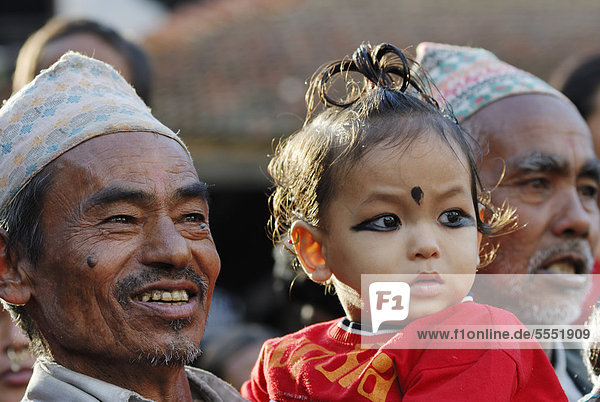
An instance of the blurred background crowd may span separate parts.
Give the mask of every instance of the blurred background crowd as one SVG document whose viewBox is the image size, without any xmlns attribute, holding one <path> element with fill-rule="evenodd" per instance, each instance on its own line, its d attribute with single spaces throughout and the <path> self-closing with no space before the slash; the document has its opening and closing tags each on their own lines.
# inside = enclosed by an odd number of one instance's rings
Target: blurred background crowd
<svg viewBox="0 0 600 402">
<path fill-rule="evenodd" d="M 303 122 L 305 83 L 317 65 L 351 52 L 362 42 L 390 42 L 414 55 L 414 46 L 423 40 L 487 48 L 498 57 L 560 87 L 572 68 L 588 57 L 600 53 L 600 2 L 596 0 L 505 0 L 462 0 L 441 2 L 434 0 L 24 0 L 0 3 L 0 98 L 9 98 L 18 52 L 28 38 L 50 21 L 83 19 L 99 23 L 95 31 L 112 30 L 135 47 L 124 52 L 130 58 L 119 67 L 117 59 L 103 59 L 115 65 L 153 108 L 153 115 L 180 134 L 189 147 L 200 175 L 211 184 L 211 228 L 223 263 L 204 339 L 205 353 L 198 363 L 238 386 L 248 373 L 248 366 L 227 364 L 230 360 L 254 362 L 263 339 L 299 329 L 305 325 L 342 315 L 336 298 L 291 269 L 289 257 L 273 246 L 266 233 L 269 186 L 265 169 L 276 139 L 297 130 Z M 60 31 L 47 28 L 44 45 L 51 43 L 59 54 L 74 44 L 59 43 L 51 37 Z M 48 67 L 53 56 L 38 51 L 37 67 Z M 99 37 L 120 51 L 124 45 L 105 32 Z M 79 46 L 94 46 L 100 59 L 99 45 L 90 45 L 82 27 Z"/>
</svg>

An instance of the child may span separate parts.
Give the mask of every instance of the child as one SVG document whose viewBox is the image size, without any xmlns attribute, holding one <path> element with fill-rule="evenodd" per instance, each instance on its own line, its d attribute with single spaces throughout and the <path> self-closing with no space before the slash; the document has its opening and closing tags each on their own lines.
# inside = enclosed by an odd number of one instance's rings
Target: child
<svg viewBox="0 0 600 402">
<path fill-rule="evenodd" d="M 409 61 L 402 52 L 388 43 L 373 47 L 362 44 L 350 59 L 339 60 L 322 68 L 312 77 L 307 96 L 308 113 L 304 127 L 279 146 L 268 168 L 276 186 L 271 198 L 273 240 L 280 241 L 288 237 L 299 262 L 311 280 L 333 286 L 347 317 L 313 325 L 301 331 L 265 342 L 251 377 L 242 388 L 242 395 L 254 401 L 312 400 L 378 400 L 566 400 L 546 354 L 538 347 L 523 349 L 402 349 L 402 341 L 415 335 L 414 328 L 424 323 L 445 323 L 523 325 L 507 311 L 472 302 L 468 296 L 479 261 L 480 238 L 514 223 L 513 213 L 486 206 L 495 216 L 486 224 L 479 215 L 479 181 L 474 154 L 464 133 L 451 117 L 443 115 L 427 89 L 426 81 L 411 71 Z M 360 324 L 362 311 L 361 274 L 405 274 L 412 291 L 407 325 L 383 345 L 376 333 L 368 342 L 379 346 L 361 349 L 361 335 L 370 335 Z M 332 97 L 334 79 L 341 79 L 347 90 L 342 101 Z M 365 82 L 362 87 L 350 78 L 361 75 Z"/>
</svg>

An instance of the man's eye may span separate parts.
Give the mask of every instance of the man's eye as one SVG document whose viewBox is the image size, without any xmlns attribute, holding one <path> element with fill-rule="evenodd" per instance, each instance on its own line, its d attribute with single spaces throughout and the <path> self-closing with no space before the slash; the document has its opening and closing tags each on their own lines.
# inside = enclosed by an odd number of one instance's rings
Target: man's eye
<svg viewBox="0 0 600 402">
<path fill-rule="evenodd" d="M 473 217 L 461 210 L 449 210 L 442 213 L 438 219 L 441 224 L 445 226 L 455 228 L 457 227 L 472 226 L 476 223 Z"/>
<path fill-rule="evenodd" d="M 544 189 L 549 188 L 550 184 L 549 180 L 545 178 L 532 178 L 522 183 L 522 185 L 529 187 L 529 188 L 541 190 Z"/>
<path fill-rule="evenodd" d="M 108 218 L 103 221 L 103 223 L 114 223 L 125 224 L 134 223 L 135 219 L 135 218 L 132 217 L 127 215 L 116 215 Z"/>
<path fill-rule="evenodd" d="M 205 221 L 204 215 L 197 213 L 191 213 L 193 214 L 188 214 L 184 216 L 184 222 L 189 223 L 193 223 L 199 225 L 203 228 L 207 226 L 206 219 Z"/>
<path fill-rule="evenodd" d="M 587 198 L 596 198 L 598 194 L 598 187 L 594 185 L 584 185 L 579 187 L 579 193 L 583 196 Z"/>
<path fill-rule="evenodd" d="M 366 230 L 383 231 L 387 231 L 394 230 L 401 226 L 401 222 L 399 218 L 395 215 L 391 214 L 384 214 L 376 217 L 365 221 L 353 227 L 354 230 Z"/>
</svg>

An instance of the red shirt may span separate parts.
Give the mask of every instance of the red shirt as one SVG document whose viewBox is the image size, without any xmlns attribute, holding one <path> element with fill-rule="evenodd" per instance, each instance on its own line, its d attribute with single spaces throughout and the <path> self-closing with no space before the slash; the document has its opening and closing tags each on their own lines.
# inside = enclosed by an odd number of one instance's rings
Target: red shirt
<svg viewBox="0 0 600 402">
<path fill-rule="evenodd" d="M 567 400 L 550 363 L 540 346 L 517 349 L 410 349 L 393 347 L 396 343 L 416 335 L 416 330 L 436 323 L 475 325 L 522 325 L 515 316 L 506 311 L 489 306 L 466 301 L 437 313 L 414 321 L 377 348 L 361 348 L 361 335 L 342 325 L 340 319 L 309 326 L 295 333 L 266 341 L 249 380 L 242 387 L 242 395 L 253 401 L 282 401 L 299 400 L 322 401 L 340 400 L 351 401 L 423 401 L 427 400 L 514 401 L 558 401 Z M 375 335 L 372 339 L 376 343 L 382 339 Z"/>
</svg>

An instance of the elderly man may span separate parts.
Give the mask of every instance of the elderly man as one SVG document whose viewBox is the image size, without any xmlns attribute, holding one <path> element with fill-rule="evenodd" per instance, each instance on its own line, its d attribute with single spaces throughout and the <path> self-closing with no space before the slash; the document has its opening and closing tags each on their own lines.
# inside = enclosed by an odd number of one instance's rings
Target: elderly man
<svg viewBox="0 0 600 402">
<path fill-rule="evenodd" d="M 600 218 L 596 201 L 600 171 L 588 127 L 573 105 L 562 95 L 540 79 L 501 61 L 487 50 L 423 42 L 417 49 L 417 60 L 425 68 L 463 126 L 469 130 L 487 153 L 483 158 L 481 172 L 485 185 L 492 190 L 492 200 L 499 204 L 506 202 L 516 209 L 521 228 L 510 234 L 498 238 L 499 249 L 495 261 L 479 272 L 511 275 L 484 276 L 487 289 L 476 291 L 477 301 L 503 307 L 513 311 L 525 324 L 568 324 L 578 317 L 587 290 L 600 228 Z M 547 351 L 569 400 L 576 399 L 589 388 L 580 356 L 575 356 L 576 370 L 568 365 L 565 351 L 556 343 L 556 348 Z M 518 275 L 514 274 L 548 274 L 544 275 Z"/>
<path fill-rule="evenodd" d="M 185 366 L 197 356 L 220 263 L 209 227 L 206 185 L 199 180 L 186 147 L 176 134 L 156 120 L 133 90 L 108 64 L 74 53 L 69 53 L 8 100 L 0 112 L 0 295 L 39 356 L 24 400 L 130 401 L 165 400 L 240 400 L 239 394 L 230 386 L 209 373 Z"/>
</svg>

